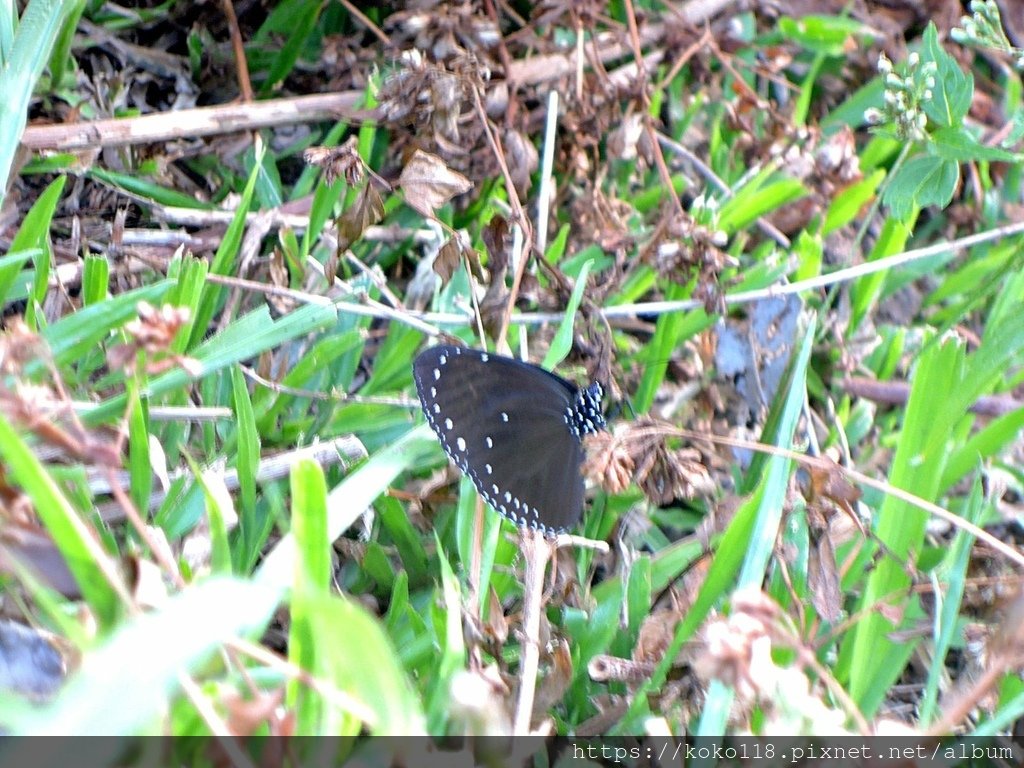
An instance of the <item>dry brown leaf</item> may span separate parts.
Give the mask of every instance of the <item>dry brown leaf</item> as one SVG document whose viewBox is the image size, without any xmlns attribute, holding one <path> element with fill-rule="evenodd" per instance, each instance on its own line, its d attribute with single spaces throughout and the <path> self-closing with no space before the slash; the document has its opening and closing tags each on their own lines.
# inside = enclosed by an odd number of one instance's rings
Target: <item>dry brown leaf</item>
<svg viewBox="0 0 1024 768">
<path fill-rule="evenodd" d="M 457 270 L 461 261 L 457 238 L 451 236 L 442 246 L 433 264 L 433 270 L 440 277 L 442 282 L 442 286 L 447 284 L 456 270 Z"/>
<path fill-rule="evenodd" d="M 384 206 L 379 193 L 368 183 L 361 188 L 354 203 L 343 211 L 337 222 L 340 248 L 346 249 L 358 240 L 366 229 L 382 220 L 384 215 Z"/>
<path fill-rule="evenodd" d="M 504 135 L 503 140 L 509 172 L 514 185 L 518 194 L 524 198 L 530 190 L 531 175 L 539 168 L 539 156 L 536 148 L 525 135 L 517 131 L 507 130 Z"/>
<path fill-rule="evenodd" d="M 406 203 L 416 211 L 429 218 L 434 218 L 437 210 L 453 198 L 470 190 L 473 185 L 465 176 L 450 169 L 438 156 L 417 149 L 403 169 L 397 185 L 403 189 Z"/>
<path fill-rule="evenodd" d="M 573 665 L 569 645 L 564 639 L 560 639 L 552 650 L 549 669 L 538 680 L 533 709 L 533 722 L 538 721 L 556 704 L 562 699 L 573 678 Z"/>
<path fill-rule="evenodd" d="M 326 184 L 333 184 L 338 178 L 343 178 L 348 186 L 353 187 L 361 181 L 365 172 L 365 164 L 358 152 L 358 143 L 356 138 L 353 134 L 343 145 L 336 147 L 313 146 L 306 149 L 303 154 L 303 158 L 308 164 L 323 168 Z"/>
<path fill-rule="evenodd" d="M 812 527 L 810 536 L 813 544 L 809 547 L 807 568 L 808 588 L 812 604 L 820 617 L 831 624 L 837 622 L 842 614 L 842 593 L 834 548 L 827 527 L 821 531 L 815 531 Z"/>
</svg>

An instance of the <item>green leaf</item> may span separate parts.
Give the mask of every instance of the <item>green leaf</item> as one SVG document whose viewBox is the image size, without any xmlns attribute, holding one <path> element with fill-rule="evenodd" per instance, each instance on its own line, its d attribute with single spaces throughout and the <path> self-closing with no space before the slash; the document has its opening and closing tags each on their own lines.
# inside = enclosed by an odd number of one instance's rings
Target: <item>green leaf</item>
<svg viewBox="0 0 1024 768">
<path fill-rule="evenodd" d="M 322 722 L 329 725 L 313 732 L 299 730 L 299 735 L 331 734 L 336 735 L 357 735 L 362 728 L 361 720 L 371 734 L 393 736 L 424 736 L 427 732 L 422 705 L 401 667 L 397 650 L 378 620 L 350 598 L 304 593 L 293 598 L 292 610 L 301 612 L 309 623 L 315 658 L 311 672 L 345 697 L 336 699 L 337 705 L 332 716 L 329 709 Z M 461 636 L 461 615 L 457 608 L 455 614 Z M 331 698 L 324 696 L 324 704 L 331 703 Z"/>
<path fill-rule="evenodd" d="M 33 90 L 42 73 L 56 40 L 60 34 L 72 4 L 61 0 L 32 0 L 24 5 L 24 11 L 17 25 L 11 45 L 2 51 L 3 57 L 0 68 L 0 178 L 0 203 L 8 187 L 9 176 L 25 125 Z M 6 0 L 2 14 L 13 16 L 20 4 Z M 0 305 L 6 292 L 0 290 Z"/>
<path fill-rule="evenodd" d="M 22 253 L 24 258 L 3 262 L 0 266 L 0 308 L 6 301 L 9 293 L 25 261 L 34 254 L 39 258 L 49 259 L 49 228 L 66 181 L 66 176 L 61 176 L 51 182 L 38 197 L 25 217 L 8 250 L 10 254 Z"/>
<path fill-rule="evenodd" d="M 86 5 L 85 0 L 70 0 L 64 4 L 64 11 L 67 15 L 56 41 L 50 58 L 51 82 L 55 89 L 60 88 L 63 80 L 66 66 L 71 57 L 71 50 L 78 24 Z"/>
<path fill-rule="evenodd" d="M 928 155 L 914 158 L 906 162 L 891 179 L 883 195 L 883 203 L 888 206 L 893 216 L 905 222 L 913 215 L 914 211 L 929 205 L 944 207 L 950 202 L 959 180 L 959 165 L 955 162 Z"/>
<path fill-rule="evenodd" d="M 767 183 L 761 183 L 768 180 L 756 180 L 742 189 L 732 198 L 722 205 L 718 222 L 719 228 L 728 233 L 734 233 L 743 230 L 759 218 L 783 206 L 791 203 L 807 195 L 809 191 L 799 180 L 788 178 L 777 178 Z"/>
<path fill-rule="evenodd" d="M 617 727 L 624 732 L 633 732 L 647 706 L 646 690 L 655 690 L 663 684 L 672 663 L 682 647 L 722 596 L 738 584 L 759 588 L 773 552 L 778 527 L 785 501 L 791 461 L 782 457 L 765 455 L 747 471 L 748 482 L 757 482 L 753 493 L 740 507 L 720 541 L 703 586 L 693 604 L 677 627 L 673 640 L 653 675 L 639 690 L 627 714 Z M 779 390 L 761 440 L 789 449 L 802 411 L 806 393 L 807 368 L 814 339 L 814 322 L 806 329 L 798 353 L 793 357 Z M 706 733 L 724 733 L 725 722 L 716 723 L 701 721 Z M 714 711 L 728 715 L 729 707 L 717 702 Z M 721 690 L 719 697 L 729 696 L 728 690 Z"/>
<path fill-rule="evenodd" d="M 940 127 L 956 127 L 960 126 L 970 107 L 973 97 L 973 76 L 961 70 L 955 59 L 939 44 L 937 30 L 934 22 L 930 22 L 923 36 L 924 46 L 922 54 L 922 62 L 934 61 L 937 66 L 936 80 L 932 99 L 924 102 L 923 107 L 929 118 Z"/>
<path fill-rule="evenodd" d="M 878 271 L 860 278 L 851 286 L 851 301 L 852 309 L 849 333 L 852 338 L 877 301 L 885 284 L 886 275 L 885 271 Z M 913 222 L 904 222 L 895 218 L 887 217 L 866 261 L 873 261 L 893 255 L 903 250 L 912 232 Z"/>
<path fill-rule="evenodd" d="M 855 91 L 843 102 L 837 106 L 821 120 L 821 126 L 824 133 L 829 134 L 847 125 L 853 128 L 866 124 L 865 113 L 868 108 L 880 108 L 883 104 L 884 83 L 881 77 L 875 77 L 863 86 Z M 872 169 L 865 165 L 862 158 L 862 169 L 866 172 Z"/>
<path fill-rule="evenodd" d="M 832 200 L 827 211 L 822 230 L 822 235 L 827 235 L 848 224 L 858 215 L 862 208 L 870 202 L 885 176 L 884 170 L 877 169 L 872 173 L 867 175 L 861 180 L 841 190 Z"/>
<path fill-rule="evenodd" d="M 233 568 L 228 530 L 228 521 L 238 519 L 233 507 L 233 498 L 227 488 L 222 472 L 212 469 L 205 471 L 186 453 L 185 458 L 196 480 L 196 484 L 203 492 L 206 513 L 208 520 L 211 549 L 210 568 L 216 574 L 231 575 Z"/>
<path fill-rule="evenodd" d="M 281 3 L 267 19 L 258 32 L 257 39 L 265 38 L 276 30 L 282 34 L 284 42 L 273 45 L 271 49 L 277 52 L 271 62 L 261 94 L 265 96 L 272 92 L 275 86 L 292 71 L 300 55 L 308 52 L 310 47 L 307 40 L 314 28 L 324 5 L 320 0 L 296 0 L 298 1 Z M 263 41 L 270 47 L 270 40 Z"/>
<path fill-rule="evenodd" d="M 104 301 L 107 297 L 109 282 L 109 264 L 106 257 L 93 254 L 87 254 L 84 260 L 82 286 L 83 306 L 89 306 Z"/>
<path fill-rule="evenodd" d="M 954 457 L 949 444 L 963 429 L 970 406 L 1004 377 L 1006 371 L 1019 364 L 1024 351 L 1024 315 L 1016 313 L 987 334 L 979 350 L 968 356 L 957 340 L 943 336 L 927 346 L 918 361 L 889 478 L 890 484 L 934 503 L 941 492 L 948 462 Z M 927 513 L 895 496 L 886 496 L 878 515 L 874 530 L 886 551 L 868 577 L 859 609 L 865 614 L 842 644 L 837 675 L 849 680 L 849 692 L 869 718 L 885 698 L 890 685 L 900 676 L 915 644 L 895 641 L 891 633 L 914 621 L 917 604 L 902 597 L 911 584 L 906 564 L 915 565 L 913 553 L 922 551 Z M 896 627 L 877 606 L 898 599 L 905 621 Z"/>
<path fill-rule="evenodd" d="M 94 166 L 89 170 L 87 175 L 116 189 L 125 191 L 131 195 L 144 198 L 160 205 L 203 210 L 211 210 L 213 206 L 182 193 L 162 186 L 137 175 L 117 172 Z"/>
<path fill-rule="evenodd" d="M 809 15 L 796 19 L 788 17 L 780 18 L 777 26 L 782 35 L 810 51 L 835 57 L 846 55 L 851 46 L 856 47 L 858 43 L 855 37 L 865 38 L 864 45 L 873 41 L 875 36 L 870 28 L 849 17 L 817 15 Z"/>
<path fill-rule="evenodd" d="M 564 315 L 543 362 L 543 367 L 550 370 L 568 355 L 572 348 L 574 323 L 575 317 L 585 289 L 589 273 L 593 265 L 593 261 L 588 261 L 582 266 Z"/>
<path fill-rule="evenodd" d="M 317 668 L 317 620 L 309 611 L 315 598 L 329 595 L 331 569 L 330 544 L 327 533 L 327 489 L 322 470 L 316 462 L 301 458 L 292 468 L 290 477 L 292 497 L 291 531 L 295 541 L 296 557 L 292 587 L 293 598 L 289 634 L 289 660 L 301 668 L 318 674 L 324 670 Z M 288 688 L 288 704 L 296 709 L 298 733 L 304 734 L 352 732 L 352 724 L 337 723 L 332 715 L 326 722 L 320 721 L 327 713 L 321 709 L 322 699 L 298 680 L 290 680 Z"/>
<path fill-rule="evenodd" d="M 646 359 L 641 368 L 643 376 L 634 396 L 634 406 L 638 413 L 644 413 L 651 407 L 656 393 L 664 378 L 672 351 L 678 348 L 679 341 L 684 337 L 684 314 L 679 312 L 663 313 L 658 317 L 654 335 L 646 347 Z M 686 287 L 672 282 L 666 287 L 665 299 L 670 301 L 688 298 Z M 700 314 L 707 318 L 702 310 L 695 310 L 690 316 Z"/>
<path fill-rule="evenodd" d="M 449 716 L 452 681 L 459 670 L 464 669 L 466 664 L 466 651 L 462 615 L 463 597 L 457 580 L 442 546 L 435 533 L 435 543 L 438 554 L 443 607 L 439 607 L 435 613 L 435 631 L 439 634 L 440 656 L 437 662 L 435 676 L 429 695 L 428 708 L 428 725 L 430 733 L 442 733 Z"/>
<path fill-rule="evenodd" d="M 240 318 L 219 334 L 208 340 L 191 355 L 201 366 L 204 376 L 306 334 L 333 324 L 336 320 L 335 310 L 332 306 L 307 305 L 276 321 L 270 320 L 268 308 L 262 307 Z M 175 368 L 151 380 L 142 394 L 149 397 L 156 397 L 178 390 L 193 379 L 191 374 L 183 369 Z M 125 395 L 119 395 L 105 401 L 86 413 L 83 418 L 88 423 L 97 423 L 121 411 L 125 404 Z M 165 291 L 169 284 L 163 283 Z"/>
<path fill-rule="evenodd" d="M 427 424 L 421 424 L 387 447 L 379 451 L 335 487 L 328 496 L 328 538 L 332 541 L 344 533 L 379 495 L 385 492 L 399 473 L 425 465 L 433 453 L 440 451 L 440 447 Z M 292 584 L 292 576 L 299 555 L 293 534 L 287 534 L 279 540 L 270 553 L 264 558 L 257 571 L 256 579 L 284 587 Z"/>
<path fill-rule="evenodd" d="M 80 359 L 92 349 L 100 347 L 103 340 L 115 329 L 120 327 L 137 316 L 137 306 L 140 301 L 146 301 L 154 305 L 159 304 L 172 285 L 170 281 L 164 280 L 148 286 L 125 292 L 104 301 L 89 305 L 74 313 L 66 315 L 43 331 L 42 335 L 47 342 L 58 365 L 65 365 Z"/>
<path fill-rule="evenodd" d="M 131 499 L 138 511 L 143 512 L 149 509 L 149 501 L 152 489 L 153 472 L 150 458 L 148 406 L 139 397 L 138 384 L 135 379 L 129 379 L 128 429 L 129 433 L 128 445 Z"/>
<path fill-rule="evenodd" d="M 938 601 L 936 621 L 937 635 L 932 638 L 934 643 L 933 658 L 938 662 L 945 659 L 956 635 L 961 603 L 967 581 L 967 574 L 972 549 L 975 539 L 974 535 L 962 529 L 958 529 L 940 567 L 934 577 L 933 584 L 943 584 L 944 588 L 935 592 Z M 919 716 L 922 724 L 931 724 L 936 713 L 939 691 L 947 674 L 947 667 L 942 662 L 929 665 L 927 683 L 919 704 Z M 977 525 L 981 524 L 983 514 L 991 510 L 991 502 L 986 502 L 983 497 L 980 474 L 974 480 L 963 515 L 966 520 Z"/>
<path fill-rule="evenodd" d="M 221 275 L 232 274 L 236 257 L 238 256 L 246 220 L 246 215 L 250 209 L 255 186 L 260 173 L 263 154 L 262 150 L 257 153 L 254 165 L 240 199 L 234 216 L 225 233 L 209 268 L 210 274 Z M 192 349 L 199 345 L 206 335 L 209 324 L 216 310 L 224 289 L 220 284 L 207 283 L 203 290 L 203 294 L 194 315 L 194 322 L 188 348 Z"/>
<path fill-rule="evenodd" d="M 238 451 L 236 464 L 242 505 L 243 519 L 254 513 L 256 505 L 256 475 L 260 459 L 260 437 L 255 424 L 255 417 L 244 375 L 236 364 L 231 369 L 232 397 L 237 428 L 237 443 Z"/>
<path fill-rule="evenodd" d="M 1018 163 L 1024 158 L 1023 154 L 1006 151 L 998 147 L 985 146 L 979 143 L 973 134 L 963 127 L 959 126 L 940 128 L 931 133 L 933 151 L 941 158 L 958 162 L 991 161 L 999 162 Z"/>
</svg>

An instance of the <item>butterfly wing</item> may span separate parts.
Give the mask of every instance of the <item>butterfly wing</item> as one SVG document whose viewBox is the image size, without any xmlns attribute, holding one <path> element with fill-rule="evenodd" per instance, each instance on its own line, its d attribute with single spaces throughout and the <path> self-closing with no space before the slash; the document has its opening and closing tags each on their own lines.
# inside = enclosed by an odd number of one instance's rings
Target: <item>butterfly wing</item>
<svg viewBox="0 0 1024 768">
<path fill-rule="evenodd" d="M 584 485 L 580 470 L 584 456 L 580 438 L 571 431 L 572 410 L 578 392 L 576 387 L 557 376 L 535 366 L 511 359 L 460 347 L 440 346 L 423 351 L 414 362 L 414 378 L 426 417 L 450 457 L 471 480 L 484 499 L 500 513 L 518 525 L 534 527 L 549 533 L 559 533 L 577 522 L 583 507 Z"/>
</svg>

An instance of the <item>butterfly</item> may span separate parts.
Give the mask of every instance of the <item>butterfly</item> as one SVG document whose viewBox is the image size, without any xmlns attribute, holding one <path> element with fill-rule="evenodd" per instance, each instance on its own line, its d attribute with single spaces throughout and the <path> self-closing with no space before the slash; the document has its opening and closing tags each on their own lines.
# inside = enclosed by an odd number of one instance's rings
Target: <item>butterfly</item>
<svg viewBox="0 0 1024 768">
<path fill-rule="evenodd" d="M 439 345 L 424 350 L 413 362 L 414 383 L 427 421 L 438 437 L 446 453 L 470 480 L 487 503 L 517 526 L 533 528 L 553 537 L 573 526 L 581 516 L 584 498 L 584 483 L 581 468 L 584 457 L 582 438 L 607 426 L 602 413 L 603 388 L 597 381 L 582 389 L 545 369 L 519 360 L 452 345 Z"/>
</svg>

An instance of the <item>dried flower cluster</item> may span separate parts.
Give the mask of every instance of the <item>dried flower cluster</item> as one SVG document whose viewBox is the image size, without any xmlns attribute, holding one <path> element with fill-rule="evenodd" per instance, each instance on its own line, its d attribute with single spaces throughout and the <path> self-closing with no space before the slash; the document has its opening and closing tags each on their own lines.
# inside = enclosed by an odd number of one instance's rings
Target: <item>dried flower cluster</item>
<svg viewBox="0 0 1024 768">
<path fill-rule="evenodd" d="M 697 450 L 690 448 L 672 448 L 668 442 L 676 437 L 675 431 L 671 426 L 649 418 L 640 418 L 634 422 L 619 425 L 615 433 L 601 432 L 587 437 L 588 458 L 583 471 L 587 476 L 610 493 L 620 493 L 633 481 L 653 505 L 666 505 L 676 500 L 712 495 L 714 486 Z"/>
</svg>

